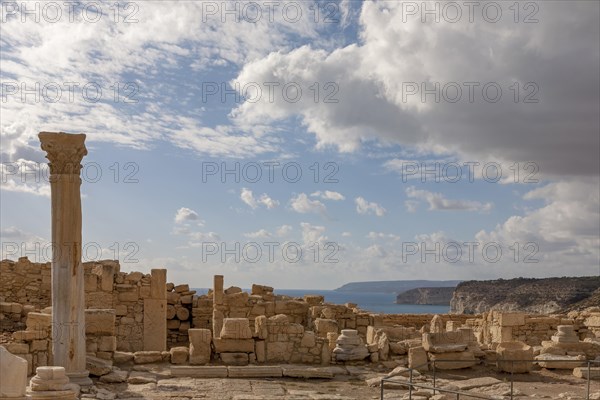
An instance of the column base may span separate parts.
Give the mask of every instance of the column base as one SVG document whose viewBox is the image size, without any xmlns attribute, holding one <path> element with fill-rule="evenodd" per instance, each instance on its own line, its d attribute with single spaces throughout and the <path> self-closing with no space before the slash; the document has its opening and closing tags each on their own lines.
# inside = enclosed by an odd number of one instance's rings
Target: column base
<svg viewBox="0 0 600 400">
<path fill-rule="evenodd" d="M 68 372 L 65 374 L 69 377 L 70 383 L 74 383 L 80 386 L 89 386 L 94 385 L 92 381 L 89 377 L 89 371 L 85 371 L 81 372 Z"/>
</svg>

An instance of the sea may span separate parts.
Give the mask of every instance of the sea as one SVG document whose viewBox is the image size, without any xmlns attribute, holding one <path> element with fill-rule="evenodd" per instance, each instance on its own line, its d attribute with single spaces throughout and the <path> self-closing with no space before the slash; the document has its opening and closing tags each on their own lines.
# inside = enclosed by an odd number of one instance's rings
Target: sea
<svg viewBox="0 0 600 400">
<path fill-rule="evenodd" d="M 285 295 L 295 297 L 302 297 L 307 294 L 314 295 L 323 295 L 326 302 L 336 304 L 355 303 L 361 309 L 375 313 L 398 314 L 447 314 L 450 310 L 450 306 L 428 305 L 395 304 L 396 295 L 392 293 L 349 292 L 330 290 L 288 289 L 275 289 L 274 294 Z M 209 290 L 205 288 L 196 288 L 197 294 L 206 294 Z M 250 289 L 242 289 L 245 291 L 250 291 Z"/>
</svg>

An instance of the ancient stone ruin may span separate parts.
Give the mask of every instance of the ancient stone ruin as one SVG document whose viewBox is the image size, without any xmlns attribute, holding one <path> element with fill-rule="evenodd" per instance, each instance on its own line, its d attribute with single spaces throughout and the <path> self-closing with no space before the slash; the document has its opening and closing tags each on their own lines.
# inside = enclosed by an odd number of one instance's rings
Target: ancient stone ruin
<svg viewBox="0 0 600 400">
<path fill-rule="evenodd" d="M 280 295 L 271 287 L 254 283 L 249 291 L 225 286 L 225 277 L 216 274 L 208 294 L 200 294 L 186 283 L 169 282 L 167 269 L 156 268 L 147 273 L 122 270 L 117 260 L 82 263 L 78 245 L 61 247 L 53 253 L 52 263 L 35 263 L 24 257 L 16 261 L 2 260 L 0 264 L 0 325 L 0 398 L 23 399 L 74 399 L 95 383 L 111 384 L 127 382 L 133 385 L 157 381 L 146 372 L 158 364 L 167 369 L 170 377 L 221 378 L 331 378 L 337 373 L 349 373 L 355 365 L 394 369 L 393 376 L 406 374 L 407 367 L 415 369 L 414 374 L 474 368 L 486 360 L 496 365 L 499 372 L 515 374 L 531 373 L 534 368 L 565 369 L 582 379 L 600 376 L 599 368 L 583 368 L 600 355 L 600 307 L 563 315 L 529 315 L 524 313 L 493 311 L 476 315 L 377 314 L 360 309 L 354 304 L 329 304 L 320 296 L 310 294 L 297 298 Z M 52 238 L 55 243 L 81 243 L 81 217 L 79 165 L 86 152 L 83 135 L 41 133 L 40 138 L 50 161 L 52 197 Z"/>
</svg>

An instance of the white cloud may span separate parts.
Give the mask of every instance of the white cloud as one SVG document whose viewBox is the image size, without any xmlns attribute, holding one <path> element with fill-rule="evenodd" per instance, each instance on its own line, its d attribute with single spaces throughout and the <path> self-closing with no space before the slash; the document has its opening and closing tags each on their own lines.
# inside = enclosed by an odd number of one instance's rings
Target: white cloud
<svg viewBox="0 0 600 400">
<path fill-rule="evenodd" d="M 213 232 L 194 232 L 189 235 L 190 239 L 190 245 L 195 246 L 200 246 L 202 241 L 203 242 L 207 242 L 220 241 L 221 239 L 219 235 L 217 233 Z"/>
<path fill-rule="evenodd" d="M 286 224 L 282 225 L 276 230 L 276 232 L 277 236 L 282 237 L 283 237 L 290 233 L 293 229 L 293 227 L 289 225 L 284 225 Z"/>
<path fill-rule="evenodd" d="M 302 231 L 302 238 L 305 245 L 310 246 L 315 243 L 319 243 L 321 245 L 328 240 L 327 236 L 323 235 L 326 229 L 324 226 L 319 226 L 310 224 L 310 223 L 303 222 L 300 224 Z"/>
<path fill-rule="evenodd" d="M 491 202 L 483 203 L 477 201 L 463 200 L 453 200 L 445 198 L 441 193 L 436 193 L 425 190 L 417 189 L 413 186 L 406 188 L 406 194 L 409 198 L 422 200 L 427 202 L 429 205 L 429 210 L 447 210 L 470 211 L 475 211 L 486 212 L 492 209 L 493 205 Z M 416 209 L 416 205 L 414 202 L 406 201 L 405 204 L 409 212 L 414 212 Z"/>
<path fill-rule="evenodd" d="M 347 231 L 343 232 L 342 231 L 342 236 L 345 237 L 351 237 L 352 235 L 352 233 Z"/>
<path fill-rule="evenodd" d="M 245 233 L 244 236 L 251 239 L 255 239 L 268 238 L 272 236 L 268 231 L 264 229 L 261 229 L 255 232 Z"/>
<path fill-rule="evenodd" d="M 177 211 L 174 219 L 176 223 L 180 224 L 185 222 L 192 221 L 199 221 L 198 224 L 202 226 L 202 223 L 197 212 L 191 209 L 186 207 L 182 207 Z"/>
<path fill-rule="evenodd" d="M 322 199 L 327 200 L 338 201 L 345 200 L 345 196 L 338 192 L 325 190 L 327 191 L 318 191 L 311 194 L 311 197 L 318 197 Z"/>
<path fill-rule="evenodd" d="M 264 206 L 268 209 L 272 209 L 276 207 L 280 204 L 279 201 L 275 200 L 271 198 L 264 192 L 258 199 L 254 197 L 252 190 L 246 188 L 242 188 L 240 195 L 242 201 L 253 209 L 258 208 L 260 204 Z"/>
<path fill-rule="evenodd" d="M 383 217 L 386 213 L 386 209 L 374 202 L 369 202 L 362 197 L 355 198 L 356 207 L 356 211 L 360 214 L 374 214 L 379 217 Z"/>
<path fill-rule="evenodd" d="M 372 240 L 381 239 L 385 239 L 398 240 L 401 238 L 400 237 L 394 234 L 388 234 L 380 232 L 375 232 L 371 231 L 365 236 L 369 239 Z"/>
<path fill-rule="evenodd" d="M 290 200 L 290 205 L 293 210 L 299 213 L 322 213 L 322 214 L 326 212 L 326 207 L 323 203 L 318 200 L 310 200 L 305 193 L 301 193 Z"/>
<path fill-rule="evenodd" d="M 315 102 L 307 97 L 293 104 L 282 99 L 241 104 L 233 113 L 238 122 L 250 126 L 255 123 L 298 118 L 315 137 L 318 148 L 334 147 L 342 152 L 356 151 L 364 144 L 375 140 L 382 145 L 395 144 L 438 155 L 451 155 L 462 161 L 535 162 L 543 178 L 574 175 L 597 175 L 600 165 L 597 150 L 600 145 L 600 117 L 597 112 L 600 101 L 596 88 L 600 86 L 598 37 L 600 33 L 597 17 L 600 6 L 597 2 L 552 2 L 543 4 L 543 19 L 534 24 L 515 24 L 508 16 L 496 24 L 484 21 L 470 22 L 466 12 L 459 22 L 422 23 L 419 14 L 405 19 L 402 2 L 370 1 L 362 3 L 359 31 L 360 41 L 331 51 L 305 46 L 286 52 L 278 52 L 246 64 L 236 80 L 243 82 L 298 82 L 302 85 L 318 82 L 337 82 L 336 103 Z M 419 91 L 440 84 L 438 92 L 446 96 L 443 86 L 456 84 L 463 90 L 460 101 L 453 103 L 445 98 L 435 102 L 432 94 L 423 101 L 420 95 L 407 95 L 406 84 L 416 83 Z M 503 94 L 499 102 L 493 104 L 484 97 L 483 89 L 489 83 L 500 85 Z M 469 98 L 468 82 L 478 82 L 473 102 Z M 524 103 L 525 95 L 540 100 L 535 103 Z M 516 85 L 520 88 L 518 99 L 514 99 Z M 565 78 L 565 69 L 572 72 Z"/>
<path fill-rule="evenodd" d="M 1 259 L 7 259 L 16 260 L 20 257 L 27 256 L 32 262 L 51 262 L 51 245 L 50 241 L 30 232 L 25 231 L 14 226 L 9 226 L 0 230 L 1 246 L 1 251 L 0 255 Z"/>
</svg>

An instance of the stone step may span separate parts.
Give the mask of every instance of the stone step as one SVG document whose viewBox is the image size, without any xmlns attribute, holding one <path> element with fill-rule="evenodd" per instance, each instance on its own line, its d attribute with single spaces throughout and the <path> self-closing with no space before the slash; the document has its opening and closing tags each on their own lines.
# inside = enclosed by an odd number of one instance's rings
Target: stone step
<svg viewBox="0 0 600 400">
<path fill-rule="evenodd" d="M 237 366 L 229 366 L 228 369 L 228 376 L 231 378 L 255 378 L 278 377 L 282 377 L 283 374 L 281 366 L 247 366 L 243 367 Z"/>
<path fill-rule="evenodd" d="M 174 377 L 215 378 L 226 378 L 228 375 L 228 370 L 226 366 L 171 366 L 171 375 Z"/>
</svg>

